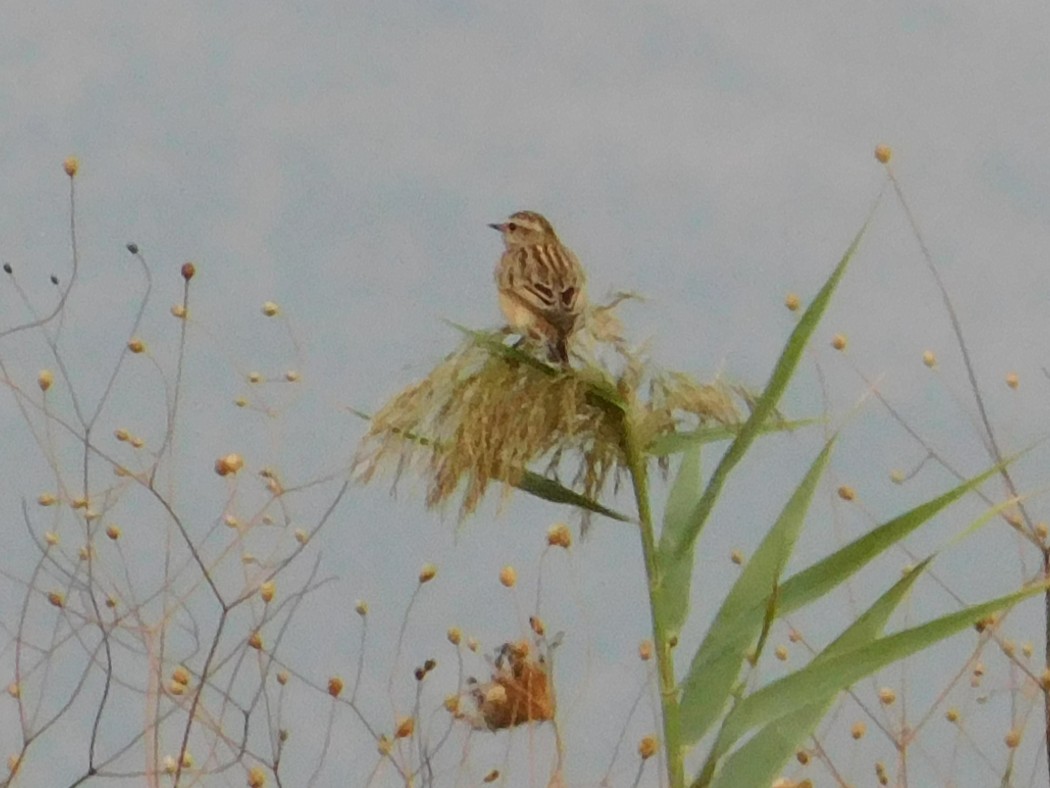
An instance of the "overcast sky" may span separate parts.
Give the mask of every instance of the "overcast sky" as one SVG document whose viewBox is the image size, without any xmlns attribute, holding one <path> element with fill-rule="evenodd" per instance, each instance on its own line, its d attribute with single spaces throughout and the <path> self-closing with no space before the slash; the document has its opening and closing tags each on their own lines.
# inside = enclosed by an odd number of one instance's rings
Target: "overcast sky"
<svg viewBox="0 0 1050 788">
<path fill-rule="evenodd" d="M 63 330 L 70 367 L 86 395 L 99 394 L 136 308 L 140 280 L 124 244 L 137 241 L 155 273 L 157 302 L 144 332 L 161 357 L 176 341 L 167 307 L 180 296 L 179 264 L 196 261 L 187 402 L 193 411 L 179 445 L 188 470 L 174 493 L 192 511 L 198 491 L 215 484 L 210 461 L 232 446 L 296 479 L 344 473 L 364 428 L 343 406 L 372 410 L 443 357 L 459 340 L 443 319 L 481 328 L 500 324 L 491 273 L 501 245 L 487 225 L 523 208 L 544 212 L 587 267 L 594 296 L 627 288 L 649 299 L 622 310 L 630 334 L 663 365 L 760 388 L 793 322 L 782 301 L 790 290 L 809 300 L 859 227 L 886 178 L 871 151 L 883 141 L 956 306 L 1004 452 L 1021 450 L 1045 434 L 1050 227 L 1050 7 L 1041 2 L 713 2 L 149 3 L 90 2 L 15 2 L 0 12 L 0 254 L 39 305 L 54 297 L 47 275 L 69 276 L 65 156 L 77 154 L 81 282 Z M 913 467 L 924 455 L 872 400 L 851 411 L 866 391 L 855 364 L 960 471 L 972 474 L 988 465 L 950 324 L 900 207 L 890 194 L 885 200 L 783 409 L 799 418 L 826 410 L 846 433 L 798 567 L 952 482 L 933 466 L 903 487 L 888 482 L 891 469 Z M 348 600 L 368 597 L 374 612 L 372 667 L 381 680 L 420 563 L 434 560 L 443 572 L 407 649 L 406 666 L 431 653 L 446 665 L 445 627 L 463 625 L 490 647 L 525 634 L 545 527 L 569 513 L 516 499 L 498 511 L 495 500 L 463 527 L 423 509 L 421 486 L 408 483 L 392 501 L 385 486 L 353 490 L 319 540 L 323 575 L 335 577 L 300 615 L 316 646 L 297 656 L 305 672 L 352 674 L 358 625 Z M 590 785 L 604 773 L 621 729 L 629 732 L 612 784 L 630 784 L 636 738 L 656 728 L 651 700 L 624 723 L 645 674 L 633 654 L 649 630 L 637 538 L 629 526 L 600 524 L 588 542 L 545 566 L 544 615 L 553 629 L 564 629 L 567 767 L 572 785 Z M 819 429 L 771 440 L 731 490 L 709 529 L 695 606 L 704 617 L 732 578 L 729 549 L 752 550 L 824 438 Z M 1013 694 L 1001 692 L 977 713 L 993 768 L 952 730 L 925 732 L 910 784 L 991 785 L 1003 769 Z M 4 478 L 0 501 L 14 537 L 2 567 L 20 577 L 35 558 L 18 507 L 52 483 L 11 397 L 0 399 Z M 969 602 L 1014 588 L 1038 563 L 997 524 L 946 557 L 942 578 Z M 267 389 L 283 419 L 251 418 L 228 404 L 249 389 L 236 378 L 254 368 L 279 375 L 292 366 L 304 375 L 299 389 Z M 120 378 L 121 408 L 99 421 L 105 436 L 129 413 L 156 414 L 157 377 L 141 372 Z M 4 338 L 1 358 L 29 382 L 48 360 L 38 336 Z M 359 751 L 370 769 L 374 745 L 349 723 L 319 784 L 331 784 Z M 1037 710 L 1015 770 L 1016 784 L 1046 784 Z M 839 756 L 850 780 L 870 780 L 873 759 L 897 763 L 890 742 L 873 733 L 858 756 Z M 507 785 L 543 784 L 503 748 L 475 737 L 471 766 L 518 765 Z M 29 785 L 57 784 L 85 767 L 81 750 L 41 758 Z M 908 668 L 918 717 L 942 688 L 918 665 Z M 914 546 L 919 556 L 942 545 L 968 521 L 946 518 Z M 886 587 L 903 555 L 855 586 L 858 606 Z M 1045 488 L 1045 453 L 1037 450 L 1018 469 L 1027 492 Z M 915 622 L 952 606 L 930 584 L 912 607 Z M 324 699 L 305 695 L 293 740 L 304 742 Z M 266 299 L 280 302 L 298 346 L 258 312 Z M 549 736 L 516 732 L 518 748 L 545 763 Z M 1040 642 L 1039 618 L 1018 615 L 1006 636 Z M 25 318 L 16 295 L 0 282 L 3 327 Z M 517 599 L 497 586 L 496 572 L 510 562 L 523 576 Z M 844 511 L 831 494 L 842 480 L 859 487 L 862 504 Z M 0 746 L 14 748 L 13 705 L 0 706 Z M 986 657 L 1000 691 L 1014 678 L 1000 655 Z M 21 592 L 12 584 L 0 603 L 3 622 L 13 622 Z M 973 649 L 973 636 L 945 652 L 954 670 Z M 848 359 L 827 347 L 834 331 L 849 335 Z M 389 727 L 390 704 L 379 691 L 374 718 Z M 939 374 L 921 365 L 927 348 L 941 358 Z M 4 644 L 0 671 L 13 672 L 12 647 Z M 1002 382 L 1013 371 L 1022 383 L 1016 392 Z"/>
</svg>

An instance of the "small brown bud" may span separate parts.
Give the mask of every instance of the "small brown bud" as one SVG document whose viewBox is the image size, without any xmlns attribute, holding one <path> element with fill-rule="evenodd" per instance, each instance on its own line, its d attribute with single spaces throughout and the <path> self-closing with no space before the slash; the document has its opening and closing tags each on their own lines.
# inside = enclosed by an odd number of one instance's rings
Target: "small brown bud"
<svg viewBox="0 0 1050 788">
<path fill-rule="evenodd" d="M 572 536 L 569 527 L 563 523 L 558 523 L 551 526 L 547 532 L 547 545 L 560 547 L 567 549 L 572 545 Z"/>
<path fill-rule="evenodd" d="M 655 755 L 659 749 L 659 744 L 657 739 L 652 736 L 647 736 L 642 738 L 639 744 L 638 751 L 641 758 L 645 760 Z"/>
<path fill-rule="evenodd" d="M 63 163 L 63 169 L 66 175 L 71 178 L 75 177 L 79 168 L 79 161 L 77 157 L 73 156 L 68 156 Z"/>
<path fill-rule="evenodd" d="M 344 687 L 344 682 L 339 676 L 333 676 L 328 681 L 328 693 L 334 698 L 338 697 L 341 693 Z"/>
<path fill-rule="evenodd" d="M 800 297 L 794 293 L 789 293 L 785 299 L 785 305 L 791 312 L 797 311 L 801 305 Z"/>
<path fill-rule="evenodd" d="M 437 575 L 437 567 L 431 563 L 425 563 L 421 569 L 418 576 L 418 580 L 420 584 L 424 584 L 432 580 Z"/>
<path fill-rule="evenodd" d="M 883 164 L 887 164 L 892 158 L 892 150 L 887 144 L 878 144 L 875 148 L 874 153 L 876 160 Z"/>
<path fill-rule="evenodd" d="M 185 262 L 181 267 L 181 274 L 185 281 L 191 280 L 194 276 L 196 271 L 194 263 L 190 262 Z"/>
<path fill-rule="evenodd" d="M 845 349 L 847 345 L 847 341 L 846 337 L 842 334 L 837 334 L 833 336 L 831 344 L 834 349 L 841 351 Z"/>
<path fill-rule="evenodd" d="M 130 352 L 137 354 L 144 352 L 146 346 L 144 342 L 139 338 L 136 337 L 129 340 L 127 344 L 127 347 Z"/>
<path fill-rule="evenodd" d="M 261 584 L 260 589 L 260 595 L 264 602 L 269 603 L 274 598 L 276 586 L 274 581 L 267 581 Z"/>
<path fill-rule="evenodd" d="M 502 585 L 509 588 L 514 586 L 516 583 L 516 572 L 512 566 L 504 566 L 500 572 L 499 578 Z"/>
<path fill-rule="evenodd" d="M 652 658 L 653 652 L 653 645 L 651 640 L 645 639 L 639 645 L 639 656 L 641 660 L 646 661 Z"/>
<path fill-rule="evenodd" d="M 38 378 L 37 380 L 40 390 L 45 392 L 49 390 L 54 381 L 53 373 L 50 370 L 44 369 L 38 373 Z"/>
<path fill-rule="evenodd" d="M 848 485 L 843 485 L 838 488 L 838 496 L 845 501 L 853 501 L 856 496 L 855 489 Z"/>
<path fill-rule="evenodd" d="M 216 473 L 221 476 L 225 476 L 237 473 L 243 466 L 244 462 L 242 456 L 236 453 L 230 453 L 216 460 L 214 468 Z"/>
<path fill-rule="evenodd" d="M 414 718 L 410 717 L 403 717 L 398 720 L 394 734 L 395 738 L 406 738 L 412 735 L 414 731 Z"/>
</svg>

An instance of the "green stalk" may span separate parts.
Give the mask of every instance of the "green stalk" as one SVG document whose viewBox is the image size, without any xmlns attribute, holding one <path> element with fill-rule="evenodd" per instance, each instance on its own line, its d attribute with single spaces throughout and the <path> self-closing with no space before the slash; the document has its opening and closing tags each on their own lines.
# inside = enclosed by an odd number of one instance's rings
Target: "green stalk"
<svg viewBox="0 0 1050 788">
<path fill-rule="evenodd" d="M 623 416 L 624 449 L 635 495 L 648 587 L 654 645 L 656 652 L 666 760 L 670 788 L 683 788 L 685 782 L 679 719 L 678 692 L 675 676 L 673 649 L 663 613 L 665 606 L 661 603 L 662 579 L 657 560 L 657 546 L 649 497 L 647 459 L 634 432 L 633 405 Z"/>
</svg>

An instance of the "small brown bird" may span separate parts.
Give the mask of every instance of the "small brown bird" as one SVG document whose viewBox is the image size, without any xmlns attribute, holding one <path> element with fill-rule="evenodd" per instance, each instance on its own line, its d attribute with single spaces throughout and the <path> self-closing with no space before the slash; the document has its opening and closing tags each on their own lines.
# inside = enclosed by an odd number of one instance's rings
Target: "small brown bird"
<svg viewBox="0 0 1050 788">
<path fill-rule="evenodd" d="M 568 341 L 577 328 L 587 301 L 585 289 L 586 279 L 582 266 L 572 251 L 561 243 L 550 223 L 540 214 L 530 211 L 520 211 L 513 214 L 503 223 L 489 225 L 502 234 L 506 249 L 497 266 L 495 273 L 501 309 L 512 330 L 525 336 L 545 341 L 552 361 L 568 364 Z"/>
</svg>

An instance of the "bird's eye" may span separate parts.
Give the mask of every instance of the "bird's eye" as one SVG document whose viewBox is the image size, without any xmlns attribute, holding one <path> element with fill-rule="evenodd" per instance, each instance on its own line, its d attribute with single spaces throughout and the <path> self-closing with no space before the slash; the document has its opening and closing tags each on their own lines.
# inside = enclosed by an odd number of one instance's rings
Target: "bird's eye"
<svg viewBox="0 0 1050 788">
<path fill-rule="evenodd" d="M 512 232 L 516 231 L 518 227 L 517 223 L 511 222 L 507 225 L 508 230 Z"/>
</svg>

